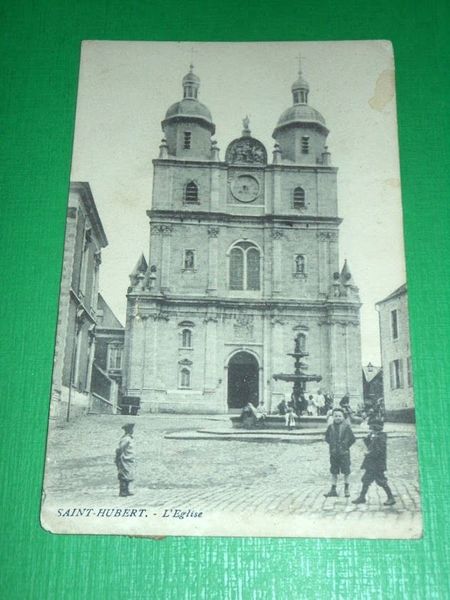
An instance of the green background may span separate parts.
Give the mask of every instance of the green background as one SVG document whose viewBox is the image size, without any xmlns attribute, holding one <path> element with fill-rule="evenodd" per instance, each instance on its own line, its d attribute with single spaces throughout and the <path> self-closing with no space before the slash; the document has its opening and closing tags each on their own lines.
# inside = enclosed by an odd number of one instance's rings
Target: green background
<svg viewBox="0 0 450 600">
<path fill-rule="evenodd" d="M 29 598 L 168 598 L 172 599 L 255 598 L 349 598 L 450 598 L 449 574 L 449 397 L 450 287 L 449 283 L 450 141 L 450 5 L 448 1 L 404 2 L 391 0 L 302 2 L 184 1 L 87 0 L 15 1 L 0 6 L 1 118 L 0 201 L 2 285 L 1 320 L 2 411 L 1 458 L 1 598 Z M 44 532 L 38 523 L 59 283 L 74 122 L 80 41 L 85 39 L 150 40 L 311 40 L 387 39 L 393 41 L 395 53 L 405 232 L 425 534 L 421 541 L 381 541 L 274 539 L 168 539 L 161 541 L 115 537 L 57 536 Z"/>
</svg>

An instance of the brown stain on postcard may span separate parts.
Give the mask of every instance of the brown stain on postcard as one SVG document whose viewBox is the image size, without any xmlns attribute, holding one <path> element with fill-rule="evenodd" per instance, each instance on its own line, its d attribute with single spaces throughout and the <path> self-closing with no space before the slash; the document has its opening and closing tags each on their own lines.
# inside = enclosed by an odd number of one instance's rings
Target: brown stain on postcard
<svg viewBox="0 0 450 600">
<path fill-rule="evenodd" d="M 369 105 L 375 110 L 382 111 L 387 104 L 392 100 L 394 96 L 395 85 L 394 70 L 387 69 L 380 74 L 376 82 L 375 87 L 374 96 L 369 101 Z"/>
</svg>

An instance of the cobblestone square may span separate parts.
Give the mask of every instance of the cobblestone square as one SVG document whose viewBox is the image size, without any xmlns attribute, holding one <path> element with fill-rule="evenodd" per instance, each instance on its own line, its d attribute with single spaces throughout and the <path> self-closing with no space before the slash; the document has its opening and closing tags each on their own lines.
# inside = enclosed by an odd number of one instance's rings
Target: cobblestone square
<svg viewBox="0 0 450 600">
<path fill-rule="evenodd" d="M 166 439 L 166 433 L 227 426 L 228 417 L 168 415 L 149 415 L 132 418 L 128 417 L 103 415 L 84 418 L 50 432 L 46 487 L 45 492 L 52 502 L 72 506 L 105 505 L 171 508 L 182 507 L 205 511 L 245 514 L 258 512 L 268 515 L 315 515 L 328 520 L 363 520 L 369 514 L 384 521 L 413 518 L 420 511 L 415 436 L 413 426 L 402 426 L 409 435 L 388 440 L 388 478 L 396 498 L 394 507 L 384 507 L 384 492 L 374 485 L 370 488 L 367 504 L 356 506 L 351 503 L 360 490 L 361 466 L 364 450 L 363 442 L 359 439 L 352 448 L 352 473 L 350 479 L 351 498 L 343 498 L 343 481 L 338 486 L 339 497 L 326 499 L 323 494 L 329 489 L 328 449 L 325 442 L 299 443 Z M 138 465 L 133 497 L 119 499 L 116 469 L 113 460 L 114 450 L 122 433 L 121 426 L 130 419 L 135 421 L 135 442 Z"/>
</svg>

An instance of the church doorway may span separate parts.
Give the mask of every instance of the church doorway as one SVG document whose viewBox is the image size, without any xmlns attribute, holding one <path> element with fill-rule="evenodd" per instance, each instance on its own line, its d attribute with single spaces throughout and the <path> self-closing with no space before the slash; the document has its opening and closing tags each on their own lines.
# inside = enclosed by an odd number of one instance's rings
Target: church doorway
<svg viewBox="0 0 450 600">
<path fill-rule="evenodd" d="M 248 402 L 252 402 L 256 407 L 259 402 L 259 366 L 256 358 L 252 354 L 242 351 L 233 355 L 229 361 L 228 366 L 228 407 L 231 411 L 242 409 Z"/>
</svg>

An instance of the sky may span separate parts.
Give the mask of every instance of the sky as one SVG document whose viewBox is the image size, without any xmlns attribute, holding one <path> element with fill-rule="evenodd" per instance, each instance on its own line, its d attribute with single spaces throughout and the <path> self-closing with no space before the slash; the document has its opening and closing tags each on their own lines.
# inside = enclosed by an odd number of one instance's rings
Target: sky
<svg viewBox="0 0 450 600">
<path fill-rule="evenodd" d="M 80 71 L 71 180 L 89 182 L 109 243 L 103 251 L 100 273 L 100 290 L 120 321 L 125 323 L 126 295 L 130 274 L 142 252 L 148 258 L 149 230 L 147 212 L 151 205 L 152 179 L 152 159 L 157 157 L 162 137 L 161 123 L 168 107 L 182 98 L 182 80 L 192 60 L 201 80 L 199 99 L 212 113 L 221 160 L 229 143 L 241 134 L 243 117 L 249 116 L 251 133 L 265 145 L 270 160 L 274 142 L 271 136 L 280 114 L 292 104 L 291 86 L 297 76 L 300 53 L 303 75 L 310 87 L 308 103 L 322 113 L 329 129 L 328 144 L 333 166 L 338 167 L 338 208 L 343 222 L 340 228 L 340 263 L 347 259 L 362 300 L 361 316 L 362 362 L 380 365 L 378 319 L 375 304 L 405 282 L 405 276 L 393 58 L 391 43 L 383 41 L 342 42 L 202 43 L 118 42 L 88 41 L 83 43 Z"/>
</svg>

